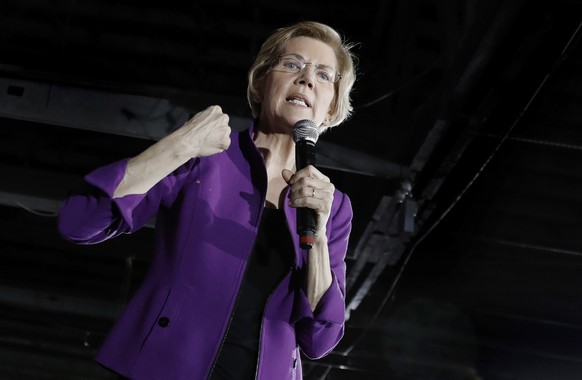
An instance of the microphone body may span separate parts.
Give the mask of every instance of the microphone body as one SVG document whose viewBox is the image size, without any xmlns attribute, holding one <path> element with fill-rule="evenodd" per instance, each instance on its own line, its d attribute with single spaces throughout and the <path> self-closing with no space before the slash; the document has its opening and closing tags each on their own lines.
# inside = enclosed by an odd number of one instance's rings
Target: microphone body
<svg viewBox="0 0 582 380">
<path fill-rule="evenodd" d="M 296 144 L 295 149 L 296 169 L 300 170 L 309 165 L 316 166 L 316 143 L 319 136 L 319 130 L 311 120 L 300 120 L 294 125 L 293 132 L 293 138 Z M 315 242 L 316 220 L 315 210 L 305 207 L 297 208 L 297 231 L 299 235 L 299 239 L 300 247 L 304 249 L 308 249 L 312 248 Z"/>
</svg>

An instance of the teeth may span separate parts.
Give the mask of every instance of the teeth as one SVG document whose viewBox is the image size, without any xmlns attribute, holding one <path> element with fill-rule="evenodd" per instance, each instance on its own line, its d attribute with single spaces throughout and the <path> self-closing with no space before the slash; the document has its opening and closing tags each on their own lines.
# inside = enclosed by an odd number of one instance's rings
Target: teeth
<svg viewBox="0 0 582 380">
<path fill-rule="evenodd" d="M 305 101 L 302 99 L 296 98 L 293 98 L 288 100 L 288 102 L 289 102 L 305 106 L 307 106 Z"/>
</svg>

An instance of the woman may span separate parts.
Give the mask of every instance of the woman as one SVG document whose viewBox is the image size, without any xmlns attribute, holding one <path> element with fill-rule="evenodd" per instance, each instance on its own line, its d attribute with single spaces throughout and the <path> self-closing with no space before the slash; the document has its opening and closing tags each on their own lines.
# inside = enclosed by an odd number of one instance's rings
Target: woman
<svg viewBox="0 0 582 380">
<path fill-rule="evenodd" d="M 62 235 L 77 243 L 90 244 L 135 231 L 156 215 L 154 256 L 147 276 L 106 339 L 97 356 L 98 363 L 122 375 L 134 379 L 301 379 L 299 348 L 309 358 L 319 358 L 329 353 L 343 336 L 345 262 L 352 212 L 348 197 L 335 189 L 328 178 L 311 165 L 294 173 L 294 144 L 291 137 L 292 126 L 300 119 L 311 119 L 321 131 L 345 121 L 351 111 L 349 94 L 356 77 L 350 48 L 332 28 L 315 22 L 303 22 L 276 31 L 263 45 L 249 73 L 248 98 L 255 121 L 249 130 L 231 134 L 227 115 L 216 105 L 197 114 L 183 126 L 135 157 L 98 169 L 84 178 L 93 190 L 90 194 L 71 196 L 62 206 L 59 224 Z M 297 242 L 295 209 L 307 206 L 315 211 L 317 223 L 316 242 L 309 251 L 300 249 Z"/>
</svg>

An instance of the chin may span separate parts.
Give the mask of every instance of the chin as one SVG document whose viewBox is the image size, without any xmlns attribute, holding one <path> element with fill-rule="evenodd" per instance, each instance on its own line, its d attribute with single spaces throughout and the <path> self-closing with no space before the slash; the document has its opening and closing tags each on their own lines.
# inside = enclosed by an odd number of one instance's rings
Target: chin
<svg viewBox="0 0 582 380">
<path fill-rule="evenodd" d="M 307 119 L 312 121 L 317 125 L 319 126 L 321 123 L 310 113 L 306 112 L 302 112 L 300 113 L 296 113 L 292 119 L 293 120 L 292 122 L 293 126 L 297 121 Z"/>
</svg>

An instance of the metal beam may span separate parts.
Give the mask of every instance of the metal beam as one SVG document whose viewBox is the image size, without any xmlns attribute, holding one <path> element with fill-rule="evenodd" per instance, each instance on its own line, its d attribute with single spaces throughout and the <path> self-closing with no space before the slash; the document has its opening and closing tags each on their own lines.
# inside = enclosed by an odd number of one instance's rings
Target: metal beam
<svg viewBox="0 0 582 380">
<path fill-rule="evenodd" d="M 410 184 L 403 182 L 401 190 L 393 197 L 384 197 L 380 202 L 371 220 L 359 241 L 351 258 L 355 261 L 347 275 L 346 282 L 347 291 L 353 295 L 348 299 L 346 307 L 346 318 L 349 319 L 351 311 L 357 309 L 387 266 L 396 266 L 402 255 L 410 237 L 414 231 L 414 221 L 416 209 L 416 202 L 410 198 Z M 372 264 L 369 272 L 364 271 L 366 264 Z M 356 283 L 360 283 L 357 289 L 353 289 Z"/>
<path fill-rule="evenodd" d="M 168 99 L 112 92 L 101 90 L 69 86 L 18 79 L 0 77 L 0 117 L 87 130 L 151 140 L 158 140 L 182 125 L 193 114 L 201 110 L 177 105 Z M 319 151 L 318 160 L 320 166 L 338 170 L 382 178 L 409 178 L 408 168 L 350 149 L 334 144 L 321 141 L 318 144 Z M 243 130 L 251 124 L 251 118 L 229 114 L 231 127 L 235 130 Z"/>
</svg>

